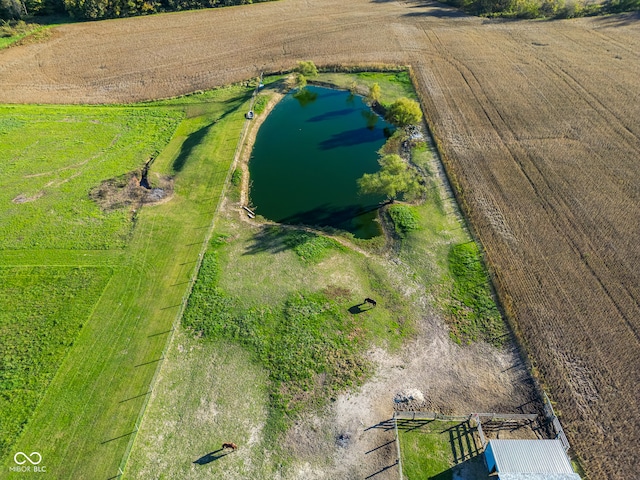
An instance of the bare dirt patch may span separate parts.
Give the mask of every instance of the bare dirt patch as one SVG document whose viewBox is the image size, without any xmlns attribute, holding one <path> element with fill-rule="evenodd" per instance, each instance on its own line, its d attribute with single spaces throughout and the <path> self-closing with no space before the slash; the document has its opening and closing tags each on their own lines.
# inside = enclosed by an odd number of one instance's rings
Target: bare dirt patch
<svg viewBox="0 0 640 480">
<path fill-rule="evenodd" d="M 147 183 L 148 187 L 142 186 L 146 184 L 143 178 L 142 171 L 137 170 L 116 178 L 103 181 L 100 185 L 92 190 L 89 195 L 103 210 L 108 211 L 119 209 L 128 208 L 136 210 L 143 205 L 152 205 L 162 203 L 170 200 L 173 194 L 173 179 L 170 177 L 156 175 L 152 185 Z"/>
<path fill-rule="evenodd" d="M 323 413 L 308 413 L 287 433 L 286 446 L 300 462 L 292 478 L 337 479 L 364 478 L 377 472 L 376 478 L 394 480 L 399 477 L 396 463 L 397 453 L 391 419 L 397 405 L 394 401 L 398 393 L 418 390 L 424 395 L 424 402 L 407 406 L 425 408 L 447 414 L 466 414 L 476 411 L 537 413 L 538 406 L 532 382 L 515 349 L 501 351 L 482 343 L 466 346 L 458 346 L 451 341 L 442 320 L 432 312 L 425 311 L 417 337 L 406 345 L 401 352 L 392 353 L 380 348 L 373 348 L 367 355 L 376 366 L 376 373 L 372 379 L 355 392 L 339 396 Z"/>
</svg>

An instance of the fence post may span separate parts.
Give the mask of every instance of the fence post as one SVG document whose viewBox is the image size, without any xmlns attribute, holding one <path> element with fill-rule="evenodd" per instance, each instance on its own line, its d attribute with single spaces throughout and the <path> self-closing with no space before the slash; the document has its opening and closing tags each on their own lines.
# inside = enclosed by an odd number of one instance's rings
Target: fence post
<svg viewBox="0 0 640 480">
<path fill-rule="evenodd" d="M 394 428 L 395 438 L 397 453 L 398 462 L 399 476 L 400 480 L 403 480 L 403 475 L 401 455 L 400 447 L 399 442 L 399 438 L 397 424 L 397 419 L 395 411 L 393 417 L 394 424 Z"/>
</svg>

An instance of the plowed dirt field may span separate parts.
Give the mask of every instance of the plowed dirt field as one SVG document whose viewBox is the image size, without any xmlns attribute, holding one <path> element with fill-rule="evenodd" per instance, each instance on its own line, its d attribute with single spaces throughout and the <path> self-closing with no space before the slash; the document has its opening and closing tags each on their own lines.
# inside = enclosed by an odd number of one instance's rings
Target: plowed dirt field
<svg viewBox="0 0 640 480">
<path fill-rule="evenodd" d="M 395 63 L 412 65 L 428 122 L 434 133 L 462 203 L 484 247 L 503 303 L 559 410 L 570 440 L 592 478 L 635 479 L 640 441 L 640 72 L 640 15 L 631 15 L 553 22 L 535 21 L 509 22 L 477 19 L 426 1 L 342 0 L 283 0 L 275 3 L 62 26 L 45 42 L 0 50 L 0 103 L 119 103 L 173 96 L 246 79 L 260 72 L 291 68 L 299 59 L 310 59 L 319 64 Z"/>
</svg>

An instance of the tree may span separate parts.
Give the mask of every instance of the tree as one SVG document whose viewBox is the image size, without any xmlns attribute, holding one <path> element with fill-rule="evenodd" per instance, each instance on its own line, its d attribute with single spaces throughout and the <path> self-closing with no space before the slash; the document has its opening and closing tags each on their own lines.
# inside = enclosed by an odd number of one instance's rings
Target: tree
<svg viewBox="0 0 640 480">
<path fill-rule="evenodd" d="M 299 73 L 292 73 L 287 77 L 286 82 L 286 86 L 290 89 L 297 88 L 301 90 L 307 86 L 307 82 L 306 78 L 303 74 Z"/>
<path fill-rule="evenodd" d="M 375 106 L 379 104 L 381 97 L 381 91 L 380 87 L 378 83 L 374 83 L 371 87 L 370 86 L 369 93 L 367 96 L 367 101 L 372 105 L 370 106 Z"/>
<path fill-rule="evenodd" d="M 0 19 L 6 20 L 10 20 L 19 19 L 25 13 L 24 9 L 24 5 L 17 0 L 0 0 Z M 7 22 L 2 22 L 3 30 L 7 27 L 9 27 L 5 29 L 9 31 L 8 35 L 13 35 L 13 32 L 11 28 L 11 24 Z M 3 35 L 1 36 L 5 36 L 3 31 Z"/>
<path fill-rule="evenodd" d="M 299 61 L 297 66 L 296 71 L 303 75 L 307 77 L 313 77 L 318 75 L 318 71 L 316 65 L 311 61 Z"/>
<path fill-rule="evenodd" d="M 418 124 L 422 118 L 422 112 L 420 106 L 416 101 L 404 97 L 395 101 L 388 109 L 386 115 L 386 120 L 397 126 L 401 127 Z"/>
<path fill-rule="evenodd" d="M 371 174 L 365 174 L 357 181 L 361 193 L 366 194 L 373 194 L 384 195 L 392 202 L 400 196 L 415 198 L 422 192 L 423 188 L 420 184 L 415 173 L 405 161 L 398 154 L 390 154 L 381 157 L 378 161 L 381 167 L 378 172 Z"/>
</svg>

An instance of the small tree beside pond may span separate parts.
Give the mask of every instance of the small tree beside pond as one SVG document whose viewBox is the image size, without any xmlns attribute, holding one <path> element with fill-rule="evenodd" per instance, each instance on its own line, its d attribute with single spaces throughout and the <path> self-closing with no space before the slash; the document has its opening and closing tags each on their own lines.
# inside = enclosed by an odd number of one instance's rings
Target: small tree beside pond
<svg viewBox="0 0 640 480">
<path fill-rule="evenodd" d="M 422 119 L 422 112 L 419 103 L 413 100 L 404 97 L 398 99 L 388 107 L 386 114 L 386 120 L 399 127 L 404 127 L 408 125 L 417 125 Z"/>
<path fill-rule="evenodd" d="M 423 187 L 420 183 L 416 174 L 410 166 L 397 154 L 389 154 L 381 157 L 378 161 L 381 167 L 380 171 L 372 174 L 364 174 L 358 181 L 358 185 L 362 194 L 375 194 L 384 195 L 389 201 L 393 202 L 401 196 L 407 199 L 413 199 L 418 197 L 423 191 Z"/>
<path fill-rule="evenodd" d="M 374 107 L 378 105 L 380 101 L 381 97 L 381 89 L 378 83 L 374 83 L 369 89 L 369 93 L 366 98 L 369 103 Z"/>
<path fill-rule="evenodd" d="M 306 77 L 314 77 L 318 75 L 318 69 L 312 61 L 299 61 L 296 70 L 299 74 L 303 75 Z"/>
</svg>

